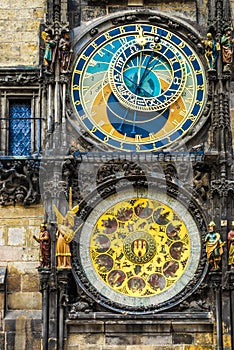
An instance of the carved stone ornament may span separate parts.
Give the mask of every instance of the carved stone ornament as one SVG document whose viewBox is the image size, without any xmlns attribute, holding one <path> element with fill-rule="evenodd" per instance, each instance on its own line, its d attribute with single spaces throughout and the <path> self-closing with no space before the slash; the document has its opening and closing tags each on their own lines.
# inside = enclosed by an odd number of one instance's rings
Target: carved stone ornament
<svg viewBox="0 0 234 350">
<path fill-rule="evenodd" d="M 194 176 L 193 181 L 194 189 L 194 193 L 196 196 L 200 196 L 203 201 L 206 201 L 209 196 L 210 186 L 210 177 L 211 171 L 208 166 L 205 166 L 202 162 L 198 163 L 194 166 Z"/>
<path fill-rule="evenodd" d="M 234 190 L 234 181 L 228 180 L 213 180 L 211 183 L 211 194 L 213 197 L 216 193 L 219 197 L 227 197 L 229 192 L 230 193 L 233 194 Z"/>
<path fill-rule="evenodd" d="M 105 154 L 105 156 L 101 153 L 89 152 L 85 154 L 77 150 L 73 147 L 68 157 L 64 160 L 62 173 L 63 179 L 73 188 L 74 198 L 76 202 L 80 202 L 81 198 L 79 194 L 81 191 L 84 197 L 92 192 L 97 185 L 103 184 L 111 179 L 116 179 L 123 176 L 134 176 L 138 175 L 147 177 L 156 174 L 166 180 L 176 183 L 179 181 L 183 183 L 186 188 L 192 190 L 193 183 L 191 177 L 194 173 L 193 164 L 202 160 L 202 153 L 196 152 L 190 155 L 174 154 L 162 154 L 148 155 L 142 158 L 136 155 L 116 153 Z M 204 183 L 197 183 L 201 180 L 198 177 L 196 185 L 199 189 L 196 193 L 196 198 L 200 195 L 204 195 L 203 191 Z M 82 192 L 78 187 L 78 183 L 82 188 Z"/>
<path fill-rule="evenodd" d="M 39 162 L 31 160 L 8 160 L 4 161 L 2 160 L 0 164 L 0 204 L 4 206 L 9 205 L 13 205 L 20 204 L 25 205 L 36 204 L 40 202 L 39 181 Z"/>
<path fill-rule="evenodd" d="M 0 73 L 0 85 L 7 86 L 17 86 L 38 85 L 38 82 L 40 78 L 39 72 L 36 69 L 35 71 L 31 71 L 29 72 L 25 71 L 23 72 L 19 71 L 13 72 L 9 71 L 9 72 Z"/>
</svg>

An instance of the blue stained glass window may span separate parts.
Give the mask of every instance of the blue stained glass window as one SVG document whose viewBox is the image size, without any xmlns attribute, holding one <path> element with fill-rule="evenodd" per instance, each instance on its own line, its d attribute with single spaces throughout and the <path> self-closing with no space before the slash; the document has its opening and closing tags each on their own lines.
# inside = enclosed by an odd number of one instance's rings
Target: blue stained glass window
<svg viewBox="0 0 234 350">
<path fill-rule="evenodd" d="M 11 100 L 10 103 L 10 109 L 9 132 L 9 154 L 12 156 L 26 156 L 30 155 L 31 147 L 31 100 Z"/>
</svg>

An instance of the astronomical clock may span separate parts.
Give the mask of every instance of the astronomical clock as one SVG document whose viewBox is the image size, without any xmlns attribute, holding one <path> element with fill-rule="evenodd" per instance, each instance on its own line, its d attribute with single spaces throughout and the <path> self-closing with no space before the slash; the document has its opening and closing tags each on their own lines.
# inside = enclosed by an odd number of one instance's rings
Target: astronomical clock
<svg viewBox="0 0 234 350">
<path fill-rule="evenodd" d="M 204 106 L 206 95 L 206 82 L 204 69 L 197 53 L 186 41 L 177 34 L 165 28 L 155 25 L 136 23 L 117 26 L 99 34 L 88 43 L 76 60 L 72 80 L 72 97 L 77 123 L 83 127 L 96 141 L 117 150 L 133 152 L 146 152 L 159 151 L 166 147 L 171 147 L 173 143 L 185 136 L 188 132 L 198 121 Z"/>
<path fill-rule="evenodd" d="M 131 152 L 140 156 L 144 153 L 172 150 L 175 144 L 186 138 L 190 131 L 199 124 L 206 100 L 206 81 L 205 70 L 201 59 L 191 42 L 178 32 L 160 24 L 136 21 L 131 23 L 113 25 L 93 34 L 81 50 L 77 50 L 72 76 L 71 91 L 73 107 L 73 124 L 82 129 L 90 135 L 90 139 L 105 150 L 118 152 L 127 154 Z M 110 310 L 133 314 L 152 313 L 172 307 L 193 293 L 204 276 L 206 266 L 203 262 L 204 249 L 202 242 L 205 226 L 202 213 L 185 190 L 174 184 L 164 186 L 156 176 L 150 179 L 151 185 L 147 192 L 134 185 L 122 185 L 127 181 L 123 176 L 121 186 L 116 183 L 111 185 L 115 190 L 109 191 L 104 186 L 88 199 L 83 209 L 83 225 L 72 244 L 73 270 L 76 281 L 83 290 L 99 304 Z"/>
<path fill-rule="evenodd" d="M 126 179 L 122 179 L 120 184 L 112 184 L 110 192 L 106 198 L 101 197 L 108 191 L 105 187 L 98 194 L 94 195 L 86 202 L 84 222 L 81 230 L 72 243 L 73 267 L 75 278 L 81 288 L 101 305 L 112 310 L 133 314 L 150 313 L 166 309 L 175 305 L 188 296 L 197 288 L 206 271 L 206 266 L 202 241 L 205 229 L 205 224 L 201 213 L 186 192 L 181 191 L 177 196 L 173 195 L 178 189 L 170 184 L 164 192 L 163 189 L 164 183 L 154 179 L 148 181 L 152 181 L 150 190 L 131 187 Z M 197 218 L 192 217 L 195 211 Z"/>
</svg>

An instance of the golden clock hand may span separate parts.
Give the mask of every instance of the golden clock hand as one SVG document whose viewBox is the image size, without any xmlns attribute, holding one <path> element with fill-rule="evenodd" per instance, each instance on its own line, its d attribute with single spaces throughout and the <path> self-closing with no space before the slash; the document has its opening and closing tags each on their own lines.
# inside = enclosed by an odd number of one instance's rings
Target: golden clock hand
<svg viewBox="0 0 234 350">
<path fill-rule="evenodd" d="M 138 87 L 140 82 L 141 76 L 141 72 L 142 58 L 142 52 L 140 52 L 140 62 L 138 67 L 137 78 L 137 85 Z"/>
<path fill-rule="evenodd" d="M 140 46 L 144 47 L 145 46 L 147 41 L 144 35 L 144 33 L 142 27 L 139 27 L 139 34 L 137 38 L 136 39 L 136 43 Z"/>
<path fill-rule="evenodd" d="M 147 63 L 144 71 L 139 83 L 139 86 L 143 85 L 142 84 L 143 79 L 145 78 L 145 74 L 147 73 L 148 67 L 152 60 L 153 56 L 153 55 L 155 51 L 153 50 Z M 157 45 L 160 41 L 160 37 L 158 36 L 157 35 L 154 39 L 155 46 L 154 44 L 155 49 L 157 49 Z M 155 67 L 155 66 L 158 61 L 159 60 L 157 60 L 153 67 Z M 149 73 L 146 75 L 147 76 Z"/>
</svg>

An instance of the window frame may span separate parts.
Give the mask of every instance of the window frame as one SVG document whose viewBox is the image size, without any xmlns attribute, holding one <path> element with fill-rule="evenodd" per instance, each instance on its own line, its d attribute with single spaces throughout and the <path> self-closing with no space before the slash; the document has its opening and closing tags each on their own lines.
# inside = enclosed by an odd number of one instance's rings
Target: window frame
<svg viewBox="0 0 234 350">
<path fill-rule="evenodd" d="M 39 155 L 41 151 L 42 129 L 42 120 L 40 111 L 40 107 L 38 90 L 32 91 L 33 90 L 24 92 L 20 91 L 1 91 L 0 102 L 1 113 L 0 116 L 0 122 L 1 126 L 0 131 L 0 157 L 19 158 L 27 158 L 34 157 Z M 30 155 L 15 156 L 10 154 L 10 111 L 11 101 L 31 101 L 31 132 L 30 139 L 31 137 Z"/>
</svg>

